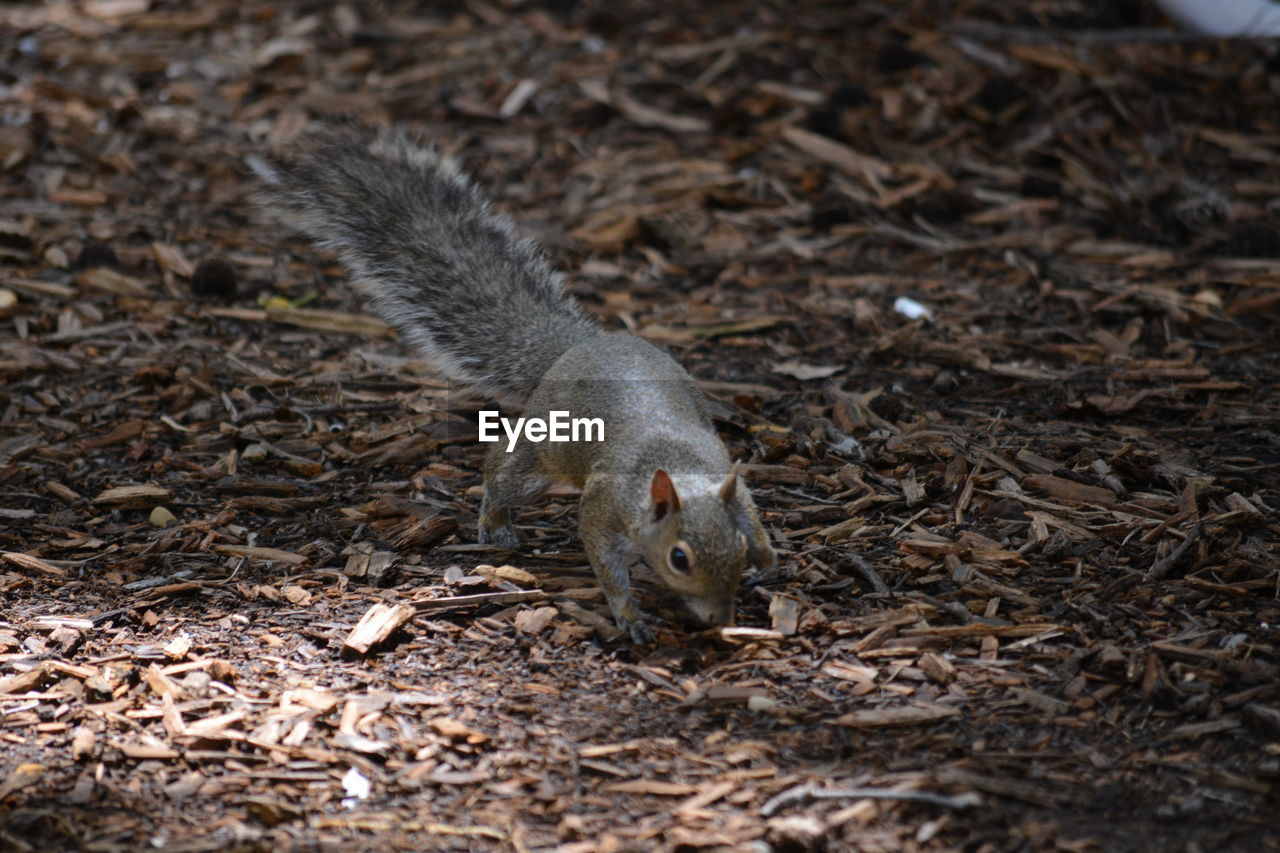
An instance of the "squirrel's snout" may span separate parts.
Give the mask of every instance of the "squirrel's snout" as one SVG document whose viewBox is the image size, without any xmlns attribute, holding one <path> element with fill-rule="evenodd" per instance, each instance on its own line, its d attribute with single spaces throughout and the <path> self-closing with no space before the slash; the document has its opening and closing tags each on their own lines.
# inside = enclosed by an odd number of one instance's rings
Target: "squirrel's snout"
<svg viewBox="0 0 1280 853">
<path fill-rule="evenodd" d="M 734 618 L 734 603 L 731 598 L 721 599 L 696 599 L 688 599 L 689 608 L 698 619 L 709 625 L 718 626 L 728 626 L 733 624 Z"/>
</svg>

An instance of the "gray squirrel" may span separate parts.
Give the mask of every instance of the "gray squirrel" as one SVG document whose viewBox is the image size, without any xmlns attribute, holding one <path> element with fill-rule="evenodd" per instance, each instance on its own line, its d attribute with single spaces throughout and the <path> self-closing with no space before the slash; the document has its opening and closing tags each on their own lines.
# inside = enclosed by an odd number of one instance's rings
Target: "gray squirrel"
<svg viewBox="0 0 1280 853">
<path fill-rule="evenodd" d="M 271 217 L 338 256 L 368 307 L 453 381 L 542 417 L 556 410 L 603 421 L 603 440 L 564 442 L 518 440 L 511 452 L 500 442 L 486 455 L 478 541 L 517 548 L 511 511 L 560 481 L 582 489 L 578 531 L 618 627 L 639 644 L 654 640 L 631 589 L 630 573 L 648 574 L 679 596 L 694 615 L 707 624 L 732 624 L 735 594 L 745 567 L 772 568 L 776 559 L 752 498 L 713 427 L 703 395 L 687 372 L 667 353 L 635 335 L 605 333 L 570 296 L 536 244 L 518 236 L 511 220 L 491 210 L 488 199 L 453 163 L 402 131 L 325 127 L 308 133 L 289 155 L 271 163 L 255 158 L 249 164 L 267 183 L 259 199 Z"/>
</svg>

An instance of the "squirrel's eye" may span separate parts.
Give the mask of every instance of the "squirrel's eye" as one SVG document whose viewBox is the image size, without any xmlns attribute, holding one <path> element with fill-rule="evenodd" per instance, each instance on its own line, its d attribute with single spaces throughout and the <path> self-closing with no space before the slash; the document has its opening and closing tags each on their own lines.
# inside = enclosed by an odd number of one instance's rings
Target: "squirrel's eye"
<svg viewBox="0 0 1280 853">
<path fill-rule="evenodd" d="M 676 546 L 671 549 L 669 556 L 669 562 L 672 568 L 681 573 L 688 573 L 690 569 L 689 557 L 683 548 Z"/>
</svg>

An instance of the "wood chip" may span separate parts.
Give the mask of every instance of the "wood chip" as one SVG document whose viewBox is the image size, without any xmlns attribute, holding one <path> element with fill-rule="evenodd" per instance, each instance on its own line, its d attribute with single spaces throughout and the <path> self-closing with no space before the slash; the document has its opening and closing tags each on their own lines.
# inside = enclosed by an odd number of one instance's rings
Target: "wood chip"
<svg viewBox="0 0 1280 853">
<path fill-rule="evenodd" d="M 650 795 L 674 797 L 690 797 L 697 793 L 697 787 L 692 785 L 657 780 L 643 779 L 637 779 L 624 782 L 614 783 L 604 786 L 603 790 L 610 793 Z"/>
<path fill-rule="evenodd" d="M 367 610 L 343 642 L 343 648 L 362 655 L 367 653 L 374 647 L 384 642 L 397 630 L 411 619 L 417 612 L 414 606 L 408 604 L 388 605 L 377 602 Z"/>
<path fill-rule="evenodd" d="M 832 720 L 833 724 L 858 728 L 872 728 L 919 725 L 932 722 L 959 714 L 959 709 L 953 707 L 937 705 L 910 705 L 880 709 L 868 709 L 850 712 Z"/>
<path fill-rule="evenodd" d="M 126 510 L 135 509 L 148 509 L 170 500 L 172 496 L 170 491 L 161 487 L 148 485 L 119 486 L 103 491 L 93 499 L 93 503 L 101 505 L 106 508 Z"/>
</svg>

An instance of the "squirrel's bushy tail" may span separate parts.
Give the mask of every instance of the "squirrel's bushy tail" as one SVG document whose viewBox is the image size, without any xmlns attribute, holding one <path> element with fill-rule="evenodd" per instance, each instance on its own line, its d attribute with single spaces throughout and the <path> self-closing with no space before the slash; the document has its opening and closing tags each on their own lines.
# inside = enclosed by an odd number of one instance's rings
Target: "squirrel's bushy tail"
<svg viewBox="0 0 1280 853">
<path fill-rule="evenodd" d="M 599 333 L 599 328 L 564 290 L 561 276 L 550 269 L 538 245 L 518 236 L 510 219 L 492 211 L 485 195 L 448 160 L 401 131 L 368 132 L 344 127 L 309 132 L 290 158 L 250 164 L 269 185 L 259 199 L 278 221 L 336 252 L 371 309 L 450 378 L 495 397 L 524 400 L 554 361 L 574 344 Z"/>
</svg>

